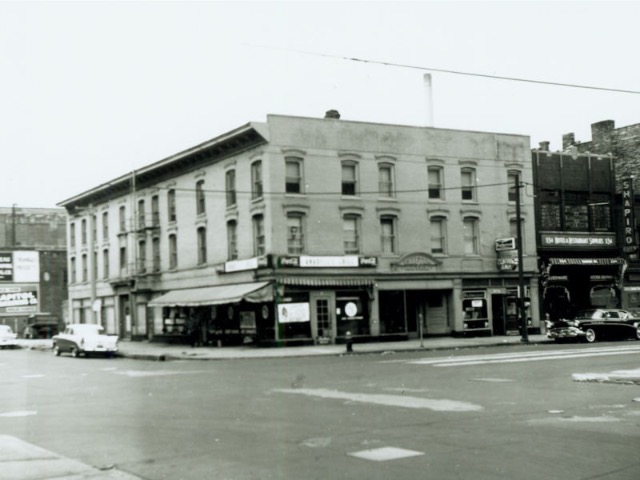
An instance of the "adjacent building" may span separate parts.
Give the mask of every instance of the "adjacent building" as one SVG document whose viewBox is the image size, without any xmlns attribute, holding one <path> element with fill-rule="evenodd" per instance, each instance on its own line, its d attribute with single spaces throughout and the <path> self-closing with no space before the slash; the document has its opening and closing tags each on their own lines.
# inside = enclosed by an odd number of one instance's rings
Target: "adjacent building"
<svg viewBox="0 0 640 480">
<path fill-rule="evenodd" d="M 525 296 L 531 331 L 540 330 L 533 192 L 514 187 L 534 183 L 528 136 L 346 121 L 330 110 L 324 119 L 269 115 L 266 122 L 253 122 L 60 202 L 68 213 L 68 256 L 70 307 L 73 321 L 99 323 L 123 338 L 181 340 L 189 331 L 205 343 L 228 344 L 252 340 L 264 344 L 327 343 L 405 338 L 433 335 L 518 334 L 516 298 Z M 519 219 L 522 227 L 522 262 L 520 270 L 515 249 Z"/>
<path fill-rule="evenodd" d="M 10 325 L 14 331 L 21 335 L 51 334 L 64 319 L 66 314 L 67 288 L 67 270 L 66 237 L 67 219 L 65 210 L 60 208 L 25 208 L 13 206 L 0 208 L 0 323 Z M 39 327 L 31 330 L 28 326 Z"/>
</svg>

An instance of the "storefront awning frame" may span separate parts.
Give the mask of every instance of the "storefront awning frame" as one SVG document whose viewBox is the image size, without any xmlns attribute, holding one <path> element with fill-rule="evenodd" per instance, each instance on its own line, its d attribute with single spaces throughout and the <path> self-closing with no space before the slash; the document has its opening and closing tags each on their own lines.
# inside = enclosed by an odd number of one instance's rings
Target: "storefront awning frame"
<svg viewBox="0 0 640 480">
<path fill-rule="evenodd" d="M 190 307 L 211 306 L 225 304 L 237 303 L 243 300 L 253 303 L 268 302 L 273 301 L 273 290 L 271 282 L 254 282 L 250 283 L 235 284 L 172 290 L 150 301 L 148 306 L 155 307 Z"/>
</svg>

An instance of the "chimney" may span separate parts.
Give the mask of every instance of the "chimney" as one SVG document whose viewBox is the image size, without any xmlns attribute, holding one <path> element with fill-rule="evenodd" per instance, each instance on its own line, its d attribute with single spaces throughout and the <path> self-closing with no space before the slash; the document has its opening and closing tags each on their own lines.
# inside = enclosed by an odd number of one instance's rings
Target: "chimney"
<svg viewBox="0 0 640 480">
<path fill-rule="evenodd" d="M 431 74 L 425 73 L 423 76 L 424 86 L 426 98 L 426 121 L 425 126 L 429 127 L 433 127 L 434 125 L 433 97 L 432 81 Z"/>
<path fill-rule="evenodd" d="M 549 151 L 550 143 L 549 141 L 542 141 L 540 142 L 539 143 L 539 150 L 545 151 Z"/>
<path fill-rule="evenodd" d="M 333 109 L 331 110 L 326 111 L 325 116 L 324 118 L 327 119 L 331 118 L 334 119 L 340 119 L 340 113 L 336 110 Z"/>
<path fill-rule="evenodd" d="M 575 134 L 573 133 L 567 133 L 562 136 L 562 150 L 566 150 L 570 147 L 574 145 L 575 145 Z"/>
<path fill-rule="evenodd" d="M 612 151 L 612 134 L 615 128 L 615 122 L 612 120 L 606 120 L 595 123 L 591 125 L 592 143 L 593 147 L 592 151 L 601 154 L 606 154 Z"/>
</svg>

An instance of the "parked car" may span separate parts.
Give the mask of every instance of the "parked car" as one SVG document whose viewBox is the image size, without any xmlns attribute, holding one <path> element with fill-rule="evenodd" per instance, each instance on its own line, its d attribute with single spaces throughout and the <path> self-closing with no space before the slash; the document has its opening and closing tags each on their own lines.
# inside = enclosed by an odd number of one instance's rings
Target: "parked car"
<svg viewBox="0 0 640 480">
<path fill-rule="evenodd" d="M 80 355 L 101 354 L 112 356 L 118 351 L 118 337 L 114 335 L 108 335 L 102 334 L 103 327 L 96 324 L 68 324 L 62 333 L 53 336 L 53 352 L 57 356 L 64 352 L 68 352 L 74 357 L 79 357 Z"/>
<path fill-rule="evenodd" d="M 0 348 L 6 348 L 4 347 L 14 348 L 18 345 L 16 339 L 18 334 L 14 333 L 9 325 L 0 325 Z"/>
<path fill-rule="evenodd" d="M 628 310 L 595 308 L 581 311 L 571 320 L 564 319 L 548 324 L 547 336 L 558 341 L 566 339 L 580 339 L 592 344 L 598 339 L 631 338 L 640 340 L 640 318 L 634 317 Z"/>
</svg>

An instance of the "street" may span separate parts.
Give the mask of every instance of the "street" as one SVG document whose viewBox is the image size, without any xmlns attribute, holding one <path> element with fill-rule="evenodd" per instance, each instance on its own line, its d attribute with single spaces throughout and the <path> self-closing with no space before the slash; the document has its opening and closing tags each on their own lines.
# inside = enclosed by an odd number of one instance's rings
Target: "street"
<svg viewBox="0 0 640 480">
<path fill-rule="evenodd" d="M 104 471 L 119 471 L 144 479 L 434 479 L 640 479 L 640 389 L 637 384 L 586 381 L 598 374 L 640 368 L 640 341 L 595 344 L 523 345 L 452 351 L 337 356 L 313 358 L 157 362 L 123 359 L 53 357 L 48 351 L 10 350 L 0 351 L 0 436 L 16 439 Z M 21 478 L 48 479 L 41 471 L 25 472 Z"/>
</svg>

